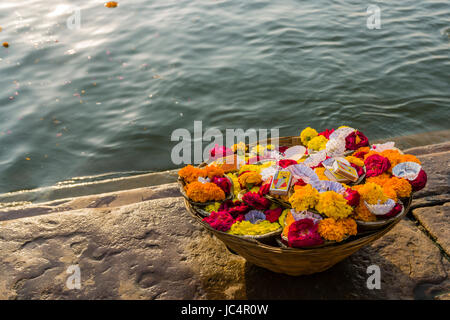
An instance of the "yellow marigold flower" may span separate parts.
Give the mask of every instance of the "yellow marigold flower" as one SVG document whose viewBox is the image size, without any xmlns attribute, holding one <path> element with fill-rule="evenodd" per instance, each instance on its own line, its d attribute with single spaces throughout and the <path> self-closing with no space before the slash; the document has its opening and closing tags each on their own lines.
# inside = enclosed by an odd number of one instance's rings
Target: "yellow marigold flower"
<svg viewBox="0 0 450 320">
<path fill-rule="evenodd" d="M 327 219 L 320 220 L 318 224 L 318 231 L 321 236 L 322 237 L 327 240 L 340 242 L 340 241 L 344 240 L 345 236 L 350 235 L 357 235 L 357 227 L 356 223 L 353 219 L 349 218 L 336 220 L 332 218 L 325 218 Z"/>
<path fill-rule="evenodd" d="M 362 159 L 352 156 L 348 156 L 344 158 L 351 163 L 352 163 L 360 167 L 364 166 L 364 161 Z"/>
<path fill-rule="evenodd" d="M 313 138 L 317 136 L 318 136 L 318 132 L 314 129 L 310 127 L 307 127 L 301 132 L 300 137 L 303 145 L 306 146 L 307 146 L 309 141 Z"/>
<path fill-rule="evenodd" d="M 309 149 L 318 151 L 322 150 L 326 148 L 326 144 L 328 141 L 328 139 L 322 135 L 320 135 L 313 138 L 308 142 L 307 146 Z"/>
<path fill-rule="evenodd" d="M 374 183 L 379 185 L 382 186 L 389 180 L 391 176 L 390 174 L 385 172 L 380 175 L 372 177 L 370 177 L 366 178 L 366 182 Z"/>
<path fill-rule="evenodd" d="M 196 202 L 219 201 L 225 199 L 225 194 L 223 190 L 214 183 L 204 183 L 197 181 L 191 183 L 186 186 L 186 192 L 188 197 L 192 200 Z"/>
<path fill-rule="evenodd" d="M 232 173 L 228 173 L 230 174 L 225 174 L 232 180 L 233 184 L 233 193 L 235 198 L 237 198 L 238 195 L 241 190 L 240 183 L 239 183 L 237 175 Z"/>
<path fill-rule="evenodd" d="M 278 230 L 281 226 L 277 223 L 270 223 L 269 221 L 265 220 L 253 225 L 250 221 L 239 221 L 233 224 L 228 232 L 228 233 L 238 235 L 259 235 L 264 234 Z"/>
<path fill-rule="evenodd" d="M 233 152 L 242 151 L 244 152 L 247 151 L 247 147 L 245 143 L 241 141 L 241 142 L 238 143 L 231 146 L 231 149 Z"/>
<path fill-rule="evenodd" d="M 339 127 L 338 128 L 338 129 L 343 128 L 351 128 L 349 126 L 343 125 Z"/>
<path fill-rule="evenodd" d="M 212 212 L 212 211 L 216 211 L 216 212 L 218 211 L 221 204 L 220 202 L 216 202 L 213 204 L 208 205 L 205 207 L 205 211 Z"/>
<path fill-rule="evenodd" d="M 295 220 L 291 212 L 291 210 L 287 209 L 286 215 L 284 221 L 284 225 L 282 224 L 280 225 L 284 227 L 283 228 L 282 234 L 286 239 L 288 236 L 289 228 L 294 221 L 295 223 Z M 283 212 L 284 214 L 284 211 Z"/>
<path fill-rule="evenodd" d="M 269 145 L 266 145 L 266 150 L 275 150 L 275 145 L 271 144 L 267 144 Z"/>
<path fill-rule="evenodd" d="M 259 145 L 257 145 L 253 147 L 252 146 L 251 153 L 255 154 L 260 155 L 264 154 L 264 152 L 266 148 L 265 146 L 261 145 L 257 144 Z"/>
<path fill-rule="evenodd" d="M 296 211 L 299 212 L 312 208 L 316 205 L 318 199 L 318 195 L 319 195 L 318 191 L 309 184 L 305 185 L 305 186 L 295 189 L 294 194 L 289 198 L 289 202 Z"/>
<path fill-rule="evenodd" d="M 258 192 L 260 188 L 259 186 L 256 186 L 252 187 L 249 191 L 249 192 L 253 192 L 258 193 Z"/>
<path fill-rule="evenodd" d="M 258 172 L 250 171 L 251 172 L 246 172 L 240 175 L 238 179 L 239 183 L 243 186 L 245 186 L 248 184 L 260 184 L 262 181 L 262 177 Z"/>
<path fill-rule="evenodd" d="M 342 194 L 339 194 L 333 191 L 327 191 L 319 194 L 318 202 L 315 207 L 320 213 L 324 214 L 328 217 L 337 219 L 342 218 L 348 217 L 352 213 L 353 209 L 350 205 L 347 204 L 347 201 Z"/>
<path fill-rule="evenodd" d="M 387 198 L 383 192 L 383 190 L 381 186 L 377 184 L 369 182 L 363 185 L 364 186 L 357 190 L 360 194 L 361 198 L 367 202 L 368 204 L 372 204 L 385 203 L 387 200 Z"/>
<path fill-rule="evenodd" d="M 320 180 L 329 180 L 329 179 L 324 173 L 326 169 L 323 167 L 318 167 L 314 169 L 315 172 L 318 176 Z"/>
<path fill-rule="evenodd" d="M 284 226 L 285 224 L 285 222 L 287 215 L 290 211 L 290 209 L 284 209 L 282 212 L 282 213 L 279 218 L 278 221 L 281 226 Z"/>
</svg>

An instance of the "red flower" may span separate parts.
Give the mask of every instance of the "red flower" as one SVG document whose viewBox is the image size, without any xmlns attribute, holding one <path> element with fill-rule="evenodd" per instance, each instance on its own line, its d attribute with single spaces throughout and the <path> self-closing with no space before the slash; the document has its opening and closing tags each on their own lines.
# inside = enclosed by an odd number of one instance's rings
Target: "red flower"
<svg viewBox="0 0 450 320">
<path fill-rule="evenodd" d="M 418 191 L 424 188 L 427 182 L 427 176 L 426 172 L 422 169 L 421 169 L 417 177 L 413 181 L 409 181 L 412 187 L 413 191 Z"/>
<path fill-rule="evenodd" d="M 280 146 L 279 148 L 279 152 L 282 153 L 283 153 L 290 147 L 286 146 Z"/>
<path fill-rule="evenodd" d="M 388 218 L 393 217 L 400 213 L 401 212 L 403 207 L 402 204 L 398 203 L 389 211 L 389 212 L 385 214 L 380 216 L 382 218 Z"/>
<path fill-rule="evenodd" d="M 361 159 L 364 159 L 364 155 L 368 153 L 367 152 L 361 151 L 360 152 L 354 153 L 353 156 Z"/>
<path fill-rule="evenodd" d="M 219 211 L 219 212 L 212 211 L 210 216 L 206 217 L 201 220 L 207 223 L 213 228 L 219 231 L 227 232 L 235 221 L 231 215 L 227 212 L 223 211 Z"/>
<path fill-rule="evenodd" d="M 229 194 L 231 189 L 231 184 L 228 178 L 222 177 L 212 177 L 214 178 L 210 181 L 220 187 L 225 193 L 225 194 Z"/>
<path fill-rule="evenodd" d="M 391 165 L 389 160 L 386 158 L 382 156 L 375 154 L 366 158 L 365 163 L 364 161 L 366 168 L 366 177 L 372 177 L 377 176 L 381 174 L 389 169 Z"/>
<path fill-rule="evenodd" d="M 353 190 L 349 188 L 347 188 L 345 192 L 344 198 L 347 200 L 348 205 L 355 207 L 359 205 L 360 199 L 360 194 L 355 190 Z"/>
<path fill-rule="evenodd" d="M 283 209 L 280 207 L 275 209 L 269 210 L 271 209 L 264 211 L 264 213 L 266 216 L 266 220 L 267 220 L 272 223 L 276 222 L 282 213 Z"/>
<path fill-rule="evenodd" d="M 270 189 L 271 181 L 270 179 L 269 183 L 263 184 L 260 188 L 258 192 L 259 195 L 262 196 L 263 196 L 269 193 Z"/>
<path fill-rule="evenodd" d="M 219 146 L 217 143 L 214 148 L 210 150 L 210 159 L 216 159 L 224 157 L 230 155 L 234 154 L 232 150 L 223 146 Z"/>
<path fill-rule="evenodd" d="M 295 184 L 294 182 L 294 186 L 304 186 L 308 183 L 304 182 L 304 180 L 300 179 L 299 179 L 298 180 Z"/>
<path fill-rule="evenodd" d="M 283 160 L 279 160 L 278 165 L 283 168 L 285 168 L 291 165 L 299 164 L 297 162 L 297 161 L 289 159 L 281 159 Z"/>
<path fill-rule="evenodd" d="M 359 177 L 364 174 L 364 170 L 363 167 L 358 166 L 355 164 L 351 163 L 351 166 L 356 169 L 357 173 Z"/>
<path fill-rule="evenodd" d="M 345 140 L 346 142 L 346 149 L 349 150 L 357 150 L 358 148 L 368 146 L 369 144 L 368 138 L 361 132 L 356 130 L 351 133 L 347 136 Z M 359 139 L 359 142 L 356 141 Z"/>
<path fill-rule="evenodd" d="M 228 212 L 231 216 L 237 220 L 241 216 L 248 212 L 251 208 L 248 206 L 239 201 L 232 202 L 234 201 L 230 200 L 227 200 L 222 203 L 219 208 L 219 211 L 224 211 Z"/>
<path fill-rule="evenodd" d="M 323 243 L 323 240 L 319 234 L 317 230 L 318 229 L 318 225 L 314 223 L 313 219 L 305 218 L 306 219 L 301 219 L 292 223 L 289 228 L 288 237 L 288 245 L 291 247 L 304 247 L 308 246 L 319 245 Z"/>
<path fill-rule="evenodd" d="M 268 209 L 271 203 L 269 200 L 261 196 L 257 193 L 253 192 L 248 192 L 243 196 L 242 200 L 248 205 L 256 209 L 257 210 L 264 210 Z"/>
<path fill-rule="evenodd" d="M 325 131 L 319 133 L 318 135 L 322 135 L 323 136 L 327 139 L 329 139 L 329 137 L 334 131 L 334 129 L 328 130 L 330 129 L 326 129 Z"/>
</svg>

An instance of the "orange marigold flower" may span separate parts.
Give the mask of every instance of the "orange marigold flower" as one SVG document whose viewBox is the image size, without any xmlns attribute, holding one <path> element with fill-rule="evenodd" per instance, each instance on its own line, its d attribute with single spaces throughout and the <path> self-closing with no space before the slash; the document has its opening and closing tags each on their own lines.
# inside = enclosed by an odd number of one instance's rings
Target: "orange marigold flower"
<svg viewBox="0 0 450 320">
<path fill-rule="evenodd" d="M 397 192 L 390 186 L 387 185 L 383 186 L 383 192 L 387 198 L 389 198 L 395 201 L 396 202 L 398 201 Z"/>
<path fill-rule="evenodd" d="M 367 147 L 361 147 L 356 150 L 355 151 L 354 153 L 364 152 L 368 152 L 370 151 L 370 147 L 366 146 Z"/>
<path fill-rule="evenodd" d="M 402 162 L 401 159 L 402 155 L 398 150 L 392 149 L 388 149 L 390 150 L 385 150 L 381 152 L 381 155 L 387 158 L 391 164 L 391 167 L 387 170 L 390 172 L 392 172 L 392 168 L 396 166 L 398 163 Z"/>
<path fill-rule="evenodd" d="M 250 171 L 244 173 L 238 177 L 238 180 L 241 185 L 241 186 L 245 186 L 248 184 L 258 184 L 262 183 L 262 176 L 258 172 Z"/>
<path fill-rule="evenodd" d="M 351 218 L 341 219 L 336 220 L 332 218 L 325 218 L 327 219 L 320 220 L 318 224 L 318 231 L 321 236 L 327 240 L 340 242 L 340 241 L 344 240 L 345 236 L 350 235 L 356 235 L 357 231 L 357 226 L 355 221 Z"/>
<path fill-rule="evenodd" d="M 401 161 L 399 162 L 415 162 L 421 165 L 421 161 L 415 156 L 410 154 L 403 154 L 405 155 L 401 155 Z"/>
<path fill-rule="evenodd" d="M 105 7 L 112 8 L 114 8 L 118 6 L 118 3 L 114 1 L 110 1 L 106 3 L 105 2 Z"/>
<path fill-rule="evenodd" d="M 398 197 L 409 197 L 412 191 L 412 188 L 410 183 L 405 179 L 396 177 L 392 177 L 391 179 L 388 179 L 385 186 L 388 187 L 392 188 L 396 193 Z"/>
<path fill-rule="evenodd" d="M 380 155 L 380 153 L 376 151 L 372 150 L 369 150 L 364 156 L 364 160 L 365 160 L 372 155 Z"/>
<path fill-rule="evenodd" d="M 192 200 L 196 202 L 219 201 L 225 199 L 225 194 L 223 190 L 214 183 L 204 183 L 197 181 L 190 183 L 186 186 L 186 192 L 188 197 Z"/>
<path fill-rule="evenodd" d="M 185 167 L 178 171 L 179 176 L 183 179 L 186 184 L 190 183 L 198 180 L 199 177 L 206 177 L 206 171 L 202 169 L 191 166 L 193 165 L 189 165 Z"/>
<path fill-rule="evenodd" d="M 364 203 L 364 202 L 361 201 L 359 205 L 355 208 L 354 214 L 354 218 L 358 220 L 361 220 L 367 222 L 371 222 L 376 221 L 376 216 L 372 213 L 369 210 Z"/>
<path fill-rule="evenodd" d="M 207 177 L 211 179 L 214 177 L 222 177 L 224 174 L 224 170 L 216 166 L 212 165 L 205 167 L 206 175 L 209 176 Z"/>
</svg>

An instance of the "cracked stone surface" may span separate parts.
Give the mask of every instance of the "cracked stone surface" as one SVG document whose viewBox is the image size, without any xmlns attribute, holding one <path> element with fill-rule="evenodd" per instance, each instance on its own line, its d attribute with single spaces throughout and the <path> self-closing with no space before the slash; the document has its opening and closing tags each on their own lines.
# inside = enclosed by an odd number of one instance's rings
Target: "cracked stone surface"
<svg viewBox="0 0 450 320">
<path fill-rule="evenodd" d="M 242 258 L 229 252 L 222 242 L 204 230 L 187 214 L 175 183 L 92 196 L 53 201 L 48 203 L 0 210 L 0 299 L 313 299 L 450 299 L 450 264 L 444 250 L 448 253 L 448 205 L 445 200 L 448 193 L 448 160 L 450 144 L 415 149 L 430 177 L 428 188 L 420 192 L 414 203 L 417 208 L 386 235 L 325 272 L 309 276 L 293 277 L 274 273 L 248 263 Z M 81 290 L 71 290 L 65 285 L 68 278 L 67 267 L 78 264 L 81 272 Z M 381 289 L 368 290 L 367 285 L 367 266 L 379 265 L 381 273 Z"/>
</svg>

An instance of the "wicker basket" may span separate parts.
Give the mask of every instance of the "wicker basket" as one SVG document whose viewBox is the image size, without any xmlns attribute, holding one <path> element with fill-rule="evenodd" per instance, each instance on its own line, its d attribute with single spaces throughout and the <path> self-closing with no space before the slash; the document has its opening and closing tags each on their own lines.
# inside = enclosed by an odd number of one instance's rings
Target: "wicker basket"
<svg viewBox="0 0 450 320">
<path fill-rule="evenodd" d="M 230 249 L 247 260 L 249 262 L 261 267 L 277 273 L 282 273 L 294 276 L 303 275 L 307 275 L 324 271 L 328 269 L 365 246 L 380 238 L 393 228 L 406 214 L 409 210 L 409 206 L 405 208 L 401 216 L 397 216 L 395 220 L 374 232 L 363 233 L 353 237 L 345 242 L 318 248 L 283 248 L 264 243 L 266 239 L 256 239 L 251 237 L 241 237 L 233 235 L 213 229 L 208 224 L 201 221 L 203 219 L 196 212 L 189 202 L 185 200 L 185 204 L 188 211 L 203 227 L 211 232 L 219 239 Z"/>
<path fill-rule="evenodd" d="M 314 274 L 328 269 L 357 251 L 363 247 L 370 244 L 384 235 L 392 229 L 408 212 L 411 202 L 411 197 L 404 205 L 404 210 L 400 214 L 393 218 L 382 221 L 383 225 L 374 229 L 370 228 L 364 232 L 359 233 L 342 242 L 316 248 L 295 248 L 281 247 L 275 242 L 275 237 L 279 237 L 281 230 L 271 234 L 260 236 L 238 236 L 219 231 L 212 228 L 206 223 L 202 222 L 202 218 L 188 200 L 184 200 L 187 209 L 194 219 L 198 221 L 203 227 L 212 233 L 225 244 L 228 248 L 244 258 L 249 262 L 261 267 L 277 273 L 282 273 L 293 276 Z M 296 136 L 280 137 L 278 140 L 280 146 L 288 146 L 301 145 L 300 137 Z M 270 144 L 272 139 L 269 139 L 264 142 Z"/>
</svg>

